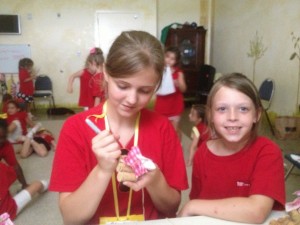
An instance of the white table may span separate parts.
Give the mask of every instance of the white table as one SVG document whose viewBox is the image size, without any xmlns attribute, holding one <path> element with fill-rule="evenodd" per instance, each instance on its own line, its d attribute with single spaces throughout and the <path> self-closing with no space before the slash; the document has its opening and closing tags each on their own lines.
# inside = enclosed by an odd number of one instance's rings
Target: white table
<svg viewBox="0 0 300 225">
<path fill-rule="evenodd" d="M 123 222 L 123 224 L 130 225 L 236 225 L 240 224 L 247 225 L 244 223 L 232 222 L 203 216 L 195 216 L 193 217 L 185 217 L 168 219 L 152 220 L 145 221 L 141 222 Z M 277 219 L 286 215 L 285 211 L 272 211 L 272 212 L 269 217 L 263 224 L 264 225 L 269 225 L 269 222 L 273 219 Z"/>
</svg>

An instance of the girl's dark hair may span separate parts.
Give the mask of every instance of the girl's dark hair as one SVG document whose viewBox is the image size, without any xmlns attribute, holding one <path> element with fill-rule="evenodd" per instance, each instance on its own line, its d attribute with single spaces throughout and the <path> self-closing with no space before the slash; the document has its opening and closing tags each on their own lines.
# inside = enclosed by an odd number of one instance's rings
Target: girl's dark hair
<svg viewBox="0 0 300 225">
<path fill-rule="evenodd" d="M 6 103 L 8 104 L 6 105 L 11 104 L 15 105 L 16 108 L 21 109 L 20 105 L 14 100 L 10 100 Z"/>
<path fill-rule="evenodd" d="M 1 118 L 0 119 L 0 129 L 3 129 L 5 132 L 5 134 L 8 128 L 8 125 L 6 120 Z"/>
<path fill-rule="evenodd" d="M 167 47 L 165 50 L 165 53 L 170 52 L 174 54 L 175 54 L 176 60 L 176 64 L 177 66 L 180 62 L 181 54 L 179 48 L 174 46 L 169 46 L 171 47 Z"/>
<path fill-rule="evenodd" d="M 8 101 L 13 99 L 12 95 L 7 93 L 5 94 L 4 94 L 2 98 L 2 102 L 5 103 Z"/>
<path fill-rule="evenodd" d="M 206 111 L 206 109 L 205 105 L 199 104 L 193 104 L 192 107 L 196 112 L 197 113 L 197 117 L 201 118 L 204 122 L 206 119 L 205 115 Z"/>
<path fill-rule="evenodd" d="M 19 60 L 19 68 L 27 69 L 33 67 L 34 63 L 33 60 L 32 60 L 29 58 L 23 58 Z"/>
</svg>

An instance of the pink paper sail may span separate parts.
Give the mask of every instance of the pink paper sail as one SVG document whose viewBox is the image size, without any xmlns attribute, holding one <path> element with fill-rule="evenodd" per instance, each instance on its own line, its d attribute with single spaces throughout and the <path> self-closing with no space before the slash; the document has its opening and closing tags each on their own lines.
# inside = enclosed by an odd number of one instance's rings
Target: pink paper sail
<svg viewBox="0 0 300 225">
<path fill-rule="evenodd" d="M 300 197 L 300 190 L 296 191 L 293 193 L 293 194 L 299 197 Z"/>
<path fill-rule="evenodd" d="M 8 213 L 4 213 L 0 215 L 0 225 L 14 225 L 14 223 L 12 222 Z"/>
<path fill-rule="evenodd" d="M 294 211 L 292 210 L 299 209 L 300 207 L 300 197 L 297 198 L 292 202 L 285 203 L 287 204 L 285 206 L 286 212 Z"/>
<path fill-rule="evenodd" d="M 133 170 L 137 178 L 144 174 L 148 172 L 148 170 L 154 170 L 156 167 L 154 163 L 149 159 L 143 156 L 142 155 L 139 148 L 135 146 L 134 145 L 125 158 L 124 161 L 126 165 L 130 166 Z"/>
<path fill-rule="evenodd" d="M 146 173 L 147 171 L 145 167 L 143 166 L 142 161 L 141 161 L 139 156 L 141 155 L 140 149 L 138 147 L 134 146 L 133 146 L 131 150 L 130 150 L 128 154 L 125 158 L 124 160 L 126 165 L 130 166 L 133 170 L 136 176 L 137 177 L 138 177 Z"/>
</svg>

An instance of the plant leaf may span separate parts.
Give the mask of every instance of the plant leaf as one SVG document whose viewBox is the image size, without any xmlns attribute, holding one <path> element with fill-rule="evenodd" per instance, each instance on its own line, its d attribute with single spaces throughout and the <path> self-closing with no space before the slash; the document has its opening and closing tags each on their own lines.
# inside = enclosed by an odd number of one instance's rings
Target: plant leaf
<svg viewBox="0 0 300 225">
<path fill-rule="evenodd" d="M 296 56 L 296 52 L 295 52 L 290 56 L 290 60 L 293 60 Z"/>
</svg>

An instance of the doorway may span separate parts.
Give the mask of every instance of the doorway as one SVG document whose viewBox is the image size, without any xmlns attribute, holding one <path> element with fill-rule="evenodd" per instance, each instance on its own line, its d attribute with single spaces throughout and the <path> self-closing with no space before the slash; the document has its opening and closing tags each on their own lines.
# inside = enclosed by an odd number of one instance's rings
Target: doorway
<svg viewBox="0 0 300 225">
<path fill-rule="evenodd" d="M 95 41 L 96 41 L 95 45 L 101 48 L 106 58 L 107 54 L 111 45 L 114 40 L 122 31 L 131 30 L 141 30 L 143 22 L 143 17 L 142 13 L 136 12 L 111 11 L 110 11 L 97 11 L 96 14 L 96 24 Z"/>
</svg>

